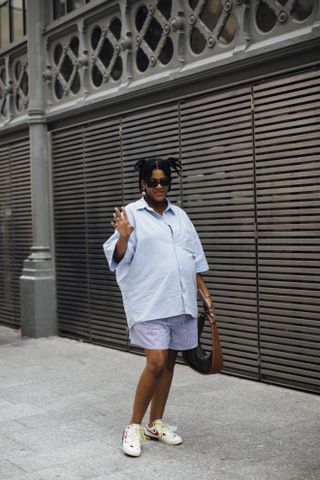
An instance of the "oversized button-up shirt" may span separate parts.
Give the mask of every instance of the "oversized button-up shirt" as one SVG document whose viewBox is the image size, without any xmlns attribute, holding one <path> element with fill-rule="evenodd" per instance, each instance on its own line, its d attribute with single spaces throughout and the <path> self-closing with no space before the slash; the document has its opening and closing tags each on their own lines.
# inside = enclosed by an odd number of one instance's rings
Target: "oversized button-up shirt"
<svg viewBox="0 0 320 480">
<path fill-rule="evenodd" d="M 129 329 L 135 323 L 183 314 L 189 314 L 197 318 L 197 292 L 196 273 L 207 271 L 208 267 L 201 242 L 193 224 L 184 210 L 168 202 L 167 208 L 162 215 L 155 212 L 142 197 L 138 201 L 128 204 L 125 208 L 130 224 L 135 228 L 129 239 L 127 251 L 119 263 L 115 262 L 113 255 L 119 236 L 117 231 L 104 243 L 103 247 L 111 271 L 116 271 L 116 279 L 121 291 Z"/>
</svg>

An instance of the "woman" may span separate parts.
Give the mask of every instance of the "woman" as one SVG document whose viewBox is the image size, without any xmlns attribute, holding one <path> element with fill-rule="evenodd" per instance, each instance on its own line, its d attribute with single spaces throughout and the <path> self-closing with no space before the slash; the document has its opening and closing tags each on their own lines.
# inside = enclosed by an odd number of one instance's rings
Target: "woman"
<svg viewBox="0 0 320 480">
<path fill-rule="evenodd" d="M 180 163 L 175 159 L 150 158 L 136 162 L 135 169 L 139 171 L 139 187 L 142 192 L 142 198 L 121 209 L 115 208 L 112 225 L 115 229 L 114 234 L 104 243 L 104 249 L 111 271 L 116 271 L 116 278 L 121 291 L 128 324 L 131 343 L 144 349 L 146 357 L 146 364 L 137 386 L 131 418 L 123 434 L 122 449 L 129 456 L 139 456 L 141 452 L 141 439 L 143 435 L 169 445 L 176 445 L 182 443 L 181 437 L 172 431 L 162 420 L 172 381 L 177 351 L 191 349 L 198 345 L 197 322 L 197 289 L 200 289 L 210 304 L 213 314 L 213 303 L 200 272 L 208 271 L 208 266 L 201 243 L 194 227 L 184 210 L 170 203 L 166 198 L 171 186 L 172 169 L 179 175 Z M 150 403 L 150 421 L 143 429 L 141 423 Z"/>
</svg>

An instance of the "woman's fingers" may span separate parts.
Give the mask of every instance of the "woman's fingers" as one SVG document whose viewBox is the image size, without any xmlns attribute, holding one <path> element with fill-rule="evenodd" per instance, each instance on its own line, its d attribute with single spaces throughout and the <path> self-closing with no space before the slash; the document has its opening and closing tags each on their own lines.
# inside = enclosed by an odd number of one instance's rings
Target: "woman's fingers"
<svg viewBox="0 0 320 480">
<path fill-rule="evenodd" d="M 114 221 L 115 223 L 119 223 L 123 218 L 123 217 L 120 211 L 117 207 L 114 208 L 115 212 L 113 214 Z"/>
<path fill-rule="evenodd" d="M 114 228 L 121 234 L 129 235 L 132 233 L 133 229 L 128 220 L 128 218 L 124 207 L 122 207 L 120 212 L 119 208 L 115 207 L 113 215 L 113 221 L 110 222 L 113 227 Z"/>
<path fill-rule="evenodd" d="M 128 221 L 127 215 L 123 206 L 121 209 L 121 212 L 116 206 L 115 208 L 115 213 L 113 214 L 116 220 L 117 219 L 119 221 L 121 220 Z"/>
<path fill-rule="evenodd" d="M 120 210 L 116 207 L 115 206 L 115 211 L 114 215 L 118 218 L 121 218 L 122 216 Z"/>
<path fill-rule="evenodd" d="M 126 220 L 128 219 L 126 212 L 124 207 L 123 206 L 121 210 L 123 218 Z"/>
</svg>

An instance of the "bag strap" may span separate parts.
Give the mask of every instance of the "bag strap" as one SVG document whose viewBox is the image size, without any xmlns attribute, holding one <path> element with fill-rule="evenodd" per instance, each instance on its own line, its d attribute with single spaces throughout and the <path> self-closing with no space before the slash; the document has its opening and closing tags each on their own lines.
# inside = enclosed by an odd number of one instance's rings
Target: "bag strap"
<svg viewBox="0 0 320 480">
<path fill-rule="evenodd" d="M 222 369 L 223 365 L 223 354 L 221 346 L 216 320 L 214 316 L 210 312 L 210 308 L 206 298 L 203 294 L 199 288 L 199 294 L 203 303 L 204 309 L 204 313 L 207 320 L 209 321 L 211 329 L 212 345 L 212 361 L 210 369 L 208 373 L 211 374 L 219 373 Z"/>
<path fill-rule="evenodd" d="M 206 315 L 209 321 L 211 326 L 212 346 L 212 360 L 211 367 L 209 373 L 213 374 L 218 373 L 222 370 L 223 364 L 223 355 L 220 342 L 217 326 L 215 318 L 209 314 Z"/>
</svg>

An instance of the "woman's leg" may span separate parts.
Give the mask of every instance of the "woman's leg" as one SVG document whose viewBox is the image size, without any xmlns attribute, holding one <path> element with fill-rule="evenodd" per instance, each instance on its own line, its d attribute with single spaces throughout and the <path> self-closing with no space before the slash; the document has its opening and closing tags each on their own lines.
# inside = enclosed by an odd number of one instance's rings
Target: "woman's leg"
<svg viewBox="0 0 320 480">
<path fill-rule="evenodd" d="M 168 350 L 168 355 L 166 364 L 160 380 L 157 385 L 155 392 L 152 398 L 150 411 L 149 426 L 157 419 L 162 419 L 169 393 L 173 377 L 176 360 L 177 352 L 173 350 Z"/>
<path fill-rule="evenodd" d="M 130 423 L 134 423 L 141 424 L 143 418 L 151 400 L 156 392 L 158 385 L 162 379 L 163 374 L 166 370 L 168 358 L 168 350 L 145 349 L 146 359 L 146 365 L 143 371 L 137 386 L 134 402 L 132 415 Z"/>
</svg>

